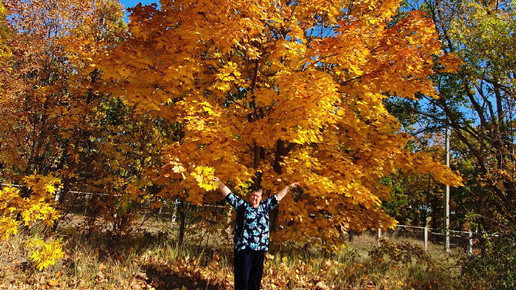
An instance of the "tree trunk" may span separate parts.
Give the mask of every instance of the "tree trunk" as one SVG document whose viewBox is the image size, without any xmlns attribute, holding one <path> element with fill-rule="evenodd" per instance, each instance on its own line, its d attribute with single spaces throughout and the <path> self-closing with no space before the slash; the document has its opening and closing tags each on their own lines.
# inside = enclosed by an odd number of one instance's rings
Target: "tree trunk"
<svg viewBox="0 0 516 290">
<path fill-rule="evenodd" d="M 180 197 L 179 196 L 179 201 L 180 201 L 179 205 L 179 209 L 180 225 L 179 230 L 178 245 L 181 246 L 183 245 L 185 231 L 186 223 L 186 216 L 185 199 Z"/>
</svg>

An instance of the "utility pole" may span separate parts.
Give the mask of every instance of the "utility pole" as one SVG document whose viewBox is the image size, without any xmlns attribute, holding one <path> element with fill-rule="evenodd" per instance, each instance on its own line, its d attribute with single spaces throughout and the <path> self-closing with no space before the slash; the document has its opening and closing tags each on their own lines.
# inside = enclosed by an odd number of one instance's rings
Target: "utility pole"
<svg viewBox="0 0 516 290">
<path fill-rule="evenodd" d="M 450 189 L 449 185 L 446 185 L 445 192 L 445 246 L 446 252 L 450 252 L 450 228 L 449 230 L 450 224 Z M 446 166 L 450 167 L 450 130 L 448 126 L 446 126 L 445 147 L 446 162 Z"/>
</svg>

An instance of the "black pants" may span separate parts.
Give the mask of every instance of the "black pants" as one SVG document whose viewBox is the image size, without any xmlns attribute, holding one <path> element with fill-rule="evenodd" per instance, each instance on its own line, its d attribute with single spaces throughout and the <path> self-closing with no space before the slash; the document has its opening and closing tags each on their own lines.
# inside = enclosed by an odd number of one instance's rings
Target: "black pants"
<svg viewBox="0 0 516 290">
<path fill-rule="evenodd" d="M 235 290 L 256 290 L 260 289 L 261 281 L 263 273 L 263 266 L 265 251 L 244 250 L 240 251 L 234 251 L 234 272 Z"/>
</svg>

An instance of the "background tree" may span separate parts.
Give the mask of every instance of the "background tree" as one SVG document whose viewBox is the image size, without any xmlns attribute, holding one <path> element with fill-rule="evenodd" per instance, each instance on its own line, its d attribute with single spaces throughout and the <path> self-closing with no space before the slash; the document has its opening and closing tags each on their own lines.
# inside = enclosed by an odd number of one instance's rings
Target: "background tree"
<svg viewBox="0 0 516 290">
<path fill-rule="evenodd" d="M 139 178 L 140 172 L 147 172 L 153 163 L 161 162 L 150 144 L 158 144 L 160 133 L 158 123 L 141 115 L 135 115 L 115 97 L 104 92 L 105 83 L 101 79 L 100 71 L 91 67 L 94 58 L 106 53 L 125 37 L 126 27 L 122 19 L 123 15 L 122 7 L 118 1 L 4 1 L 9 13 L 9 26 L 14 35 L 6 41 L 14 56 L 4 62 L 4 93 L 1 99 L 1 145 L 2 181 L 25 185 L 26 177 L 33 174 L 58 178 L 60 182 L 59 201 L 84 198 L 83 192 L 95 193 L 89 201 L 91 209 L 90 229 L 95 229 L 95 218 L 102 212 L 112 231 L 118 233 L 126 231 L 130 216 L 134 216 L 134 206 L 141 203 L 150 182 Z M 27 186 L 21 191 L 26 198 L 37 194 Z"/>
<path fill-rule="evenodd" d="M 11 32 L 7 22 L 6 16 L 8 15 L 7 11 L 2 3 L 0 3 L 0 37 L 1 41 L 0 46 L 0 58 L 1 70 L 0 72 L 2 77 L 2 81 L 0 84 L 1 93 L 4 93 L 3 89 L 5 77 L 7 74 L 9 69 L 8 65 L 7 65 L 12 57 L 12 52 L 9 46 L 8 41 L 11 36 Z"/>
<path fill-rule="evenodd" d="M 455 74 L 444 71 L 435 75 L 434 78 L 440 98 L 419 94 L 417 100 L 401 100 L 388 104 L 392 112 L 402 118 L 401 111 L 418 121 L 416 128 L 422 133 L 442 130 L 448 125 L 453 131 L 452 148 L 456 157 L 466 163 L 458 162 L 467 185 L 463 188 L 452 190 L 452 199 L 465 201 L 458 209 L 475 214 L 477 224 L 489 227 L 491 232 L 499 230 L 514 232 L 515 213 L 514 204 L 513 160 L 514 133 L 512 127 L 514 116 L 514 80 L 513 76 L 514 56 L 511 47 L 515 46 L 512 34 L 515 28 L 513 3 L 509 1 L 480 2 L 474 1 L 425 1 L 422 5 L 422 9 L 428 11 L 443 42 L 444 48 L 450 55 L 455 54 L 462 59 L 460 70 Z M 469 196 L 469 199 L 461 199 L 461 196 Z M 467 202 L 473 199 L 477 202 Z"/>
<path fill-rule="evenodd" d="M 457 73 L 444 72 L 436 74 L 434 78 L 440 98 L 436 99 L 423 94 L 418 96 L 417 100 L 391 103 L 392 112 L 405 112 L 396 116 L 403 118 L 407 115 L 411 115 L 420 122 L 419 129 L 431 131 L 443 130 L 445 126 L 452 128 L 452 148 L 456 166 L 464 178 L 465 186 L 451 191 L 454 204 L 452 210 L 456 212 L 455 227 L 476 231 L 483 254 L 464 262 L 465 277 L 471 281 L 482 279 L 491 281 L 487 287 L 513 289 L 514 285 L 514 270 L 511 262 L 514 258 L 515 221 L 514 145 L 514 44 L 515 19 L 514 1 L 476 1 L 441 1 L 407 2 L 413 4 L 415 9 L 420 8 L 428 12 L 443 42 L 444 50 L 461 58 L 460 69 Z M 504 257 L 497 260 L 491 257 Z"/>
<path fill-rule="evenodd" d="M 134 7 L 130 17 L 128 40 L 116 47 L 113 54 L 99 62 L 104 77 L 117 83 L 110 91 L 121 96 L 129 105 L 180 126 L 182 139 L 162 152 L 167 163 L 160 173 L 174 178 L 172 184 L 165 185 L 168 191 L 178 193 L 195 203 L 215 199 L 216 194 L 210 193 L 204 198 L 205 191 L 215 189 L 209 178 L 215 173 L 236 190 L 245 192 L 249 186 L 264 186 L 267 195 L 289 182 L 299 180 L 304 190 L 281 203 L 277 231 L 272 238 L 311 240 L 333 249 L 344 242 L 337 229 L 361 231 L 369 227 L 387 228 L 396 222 L 381 210 L 380 203 L 390 197 L 390 189 L 381 183 L 382 177 L 393 173 L 398 168 L 433 174 L 437 180 L 458 186 L 460 178 L 425 154 L 413 154 L 405 149 L 407 137 L 399 133 L 399 123 L 386 110 L 382 102 L 388 92 L 412 99 L 417 92 L 435 96 L 433 84 L 429 78 L 433 73 L 433 57 L 440 55 L 440 46 L 432 23 L 420 13 L 411 13 L 393 26 L 388 26 L 398 7 L 399 1 L 330 1 L 322 5 L 318 2 L 268 1 L 161 1 L 159 10 L 156 5 Z"/>
<path fill-rule="evenodd" d="M 393 192 L 391 200 L 383 204 L 382 206 L 390 216 L 394 216 L 401 225 L 426 226 L 436 229 L 444 228 L 444 186 L 435 180 L 431 174 L 407 173 L 400 170 L 395 174 L 390 177 L 385 179 L 385 183 L 391 186 Z M 411 150 L 416 152 L 421 151 L 425 152 L 437 160 L 441 159 L 444 155 L 444 137 L 437 135 L 429 135 L 424 138 L 419 134 L 420 139 L 415 138 L 409 145 Z M 452 168 L 457 168 L 456 164 L 452 164 Z M 432 140 L 432 145 L 427 141 Z"/>
</svg>

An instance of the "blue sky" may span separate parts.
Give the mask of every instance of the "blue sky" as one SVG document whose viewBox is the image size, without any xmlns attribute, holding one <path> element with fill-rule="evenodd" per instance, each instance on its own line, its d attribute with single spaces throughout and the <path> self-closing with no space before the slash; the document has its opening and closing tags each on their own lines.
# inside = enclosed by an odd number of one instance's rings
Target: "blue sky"
<svg viewBox="0 0 516 290">
<path fill-rule="evenodd" d="M 136 6 L 138 3 L 142 3 L 143 5 L 147 5 L 151 3 L 159 3 L 159 0 L 118 0 L 125 6 L 123 7 L 128 8 Z"/>
<path fill-rule="evenodd" d="M 142 3 L 142 5 L 148 5 L 152 3 L 158 3 L 159 5 L 159 0 L 119 0 L 119 2 L 123 4 L 125 9 L 130 8 L 135 6 L 139 3 Z M 127 17 L 128 15 L 126 10 L 126 23 L 128 19 Z"/>
</svg>

